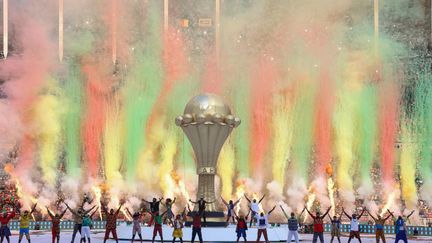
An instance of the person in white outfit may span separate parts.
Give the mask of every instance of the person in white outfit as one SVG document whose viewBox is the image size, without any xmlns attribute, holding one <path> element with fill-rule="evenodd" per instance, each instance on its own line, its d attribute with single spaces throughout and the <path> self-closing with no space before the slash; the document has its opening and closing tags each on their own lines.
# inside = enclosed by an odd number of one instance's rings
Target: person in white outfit
<svg viewBox="0 0 432 243">
<path fill-rule="evenodd" d="M 273 212 L 276 207 L 275 205 L 267 214 L 264 214 L 264 212 L 261 212 L 259 215 L 258 212 L 254 212 L 252 209 L 252 213 L 255 213 L 258 224 L 257 229 L 258 227 L 257 237 L 257 241 L 255 242 L 260 242 L 261 235 L 263 235 L 264 238 L 266 243 L 268 243 L 267 229 L 268 227 L 268 219 L 269 215 Z"/>
<path fill-rule="evenodd" d="M 93 223 L 92 220 L 93 215 L 99 210 L 97 208 L 94 212 L 89 215 L 87 214 L 86 213 L 83 217 L 81 236 L 81 241 L 79 242 L 86 242 L 87 239 L 88 243 L 91 243 L 91 227 Z"/>
<path fill-rule="evenodd" d="M 342 207 L 343 212 L 351 222 L 349 223 L 351 224 L 350 233 L 348 241 L 348 243 L 350 243 L 353 238 L 357 238 L 360 243 L 362 242 L 361 240 L 359 226 L 359 219 L 361 218 L 365 211 L 365 209 L 364 208 L 360 215 L 354 214 L 351 216 L 347 214 L 343 208 Z"/>
<path fill-rule="evenodd" d="M 255 222 L 256 218 L 257 215 L 260 210 L 259 205 L 262 201 L 264 199 L 265 195 L 263 195 L 261 199 L 258 202 L 255 198 L 251 201 L 246 195 L 246 194 L 244 195 L 246 199 L 249 203 L 250 204 L 249 206 L 252 212 L 251 219 L 249 227 L 251 227 L 253 222 Z"/>
<path fill-rule="evenodd" d="M 293 237 L 294 237 L 296 243 L 299 243 L 299 237 L 298 232 L 299 220 L 296 218 L 294 213 L 292 211 L 290 218 L 287 214 L 282 206 L 280 204 L 280 208 L 282 209 L 283 214 L 284 214 L 288 221 L 288 234 L 287 243 L 289 243 L 291 242 Z M 303 209 L 299 217 L 302 215 L 305 210 Z"/>
</svg>

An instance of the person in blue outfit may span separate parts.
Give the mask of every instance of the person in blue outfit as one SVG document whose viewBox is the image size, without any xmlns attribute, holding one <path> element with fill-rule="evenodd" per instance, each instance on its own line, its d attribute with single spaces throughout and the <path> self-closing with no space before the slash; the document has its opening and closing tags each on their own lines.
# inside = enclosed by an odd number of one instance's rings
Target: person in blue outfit
<svg viewBox="0 0 432 243">
<path fill-rule="evenodd" d="M 395 222 L 395 232 L 396 234 L 395 243 L 397 243 L 401 240 L 405 242 L 406 243 L 408 243 L 407 236 L 407 231 L 405 223 L 409 218 L 411 216 L 412 216 L 415 211 L 414 209 L 408 216 L 399 216 Z M 387 210 L 392 216 L 394 219 L 394 216 L 390 210 Z"/>
</svg>

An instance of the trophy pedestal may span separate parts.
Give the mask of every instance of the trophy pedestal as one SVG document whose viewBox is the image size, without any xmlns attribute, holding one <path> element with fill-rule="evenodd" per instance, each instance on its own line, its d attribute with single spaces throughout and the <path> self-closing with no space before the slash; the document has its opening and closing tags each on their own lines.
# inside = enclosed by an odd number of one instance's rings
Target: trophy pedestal
<svg viewBox="0 0 432 243">
<path fill-rule="evenodd" d="M 211 212 L 206 211 L 205 213 L 206 215 L 206 223 L 204 223 L 204 219 L 202 217 L 201 219 L 202 227 L 225 227 L 226 225 L 226 218 L 224 212 L 213 211 Z M 192 219 L 193 213 L 197 212 L 195 211 L 191 213 L 188 213 L 188 219 L 185 224 L 188 227 L 192 225 Z"/>
</svg>

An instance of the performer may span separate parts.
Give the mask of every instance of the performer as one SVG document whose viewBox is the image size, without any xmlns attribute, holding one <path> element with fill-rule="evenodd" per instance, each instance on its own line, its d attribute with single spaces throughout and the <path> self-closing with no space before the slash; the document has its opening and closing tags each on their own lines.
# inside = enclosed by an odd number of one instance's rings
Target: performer
<svg viewBox="0 0 432 243">
<path fill-rule="evenodd" d="M 206 208 L 206 204 L 210 204 L 215 202 L 208 202 L 204 200 L 205 199 L 201 197 L 198 201 L 195 202 L 190 199 L 189 200 L 190 202 L 194 204 L 198 204 L 198 211 L 201 217 L 203 218 L 204 224 L 206 224 L 206 214 L 205 210 Z"/>
<path fill-rule="evenodd" d="M 354 237 L 358 239 L 360 243 L 361 243 L 361 240 L 359 228 L 359 219 L 361 218 L 365 211 L 365 209 L 362 210 L 361 214 L 357 217 L 356 213 L 351 216 L 349 216 L 345 211 L 343 207 L 342 209 L 344 214 L 349 218 L 351 222 L 351 226 L 349 238 L 348 243 L 351 242 L 351 241 Z"/>
<path fill-rule="evenodd" d="M 67 203 L 64 202 L 64 203 L 69 211 L 73 214 L 73 218 L 74 224 L 73 233 L 72 237 L 71 242 L 72 243 L 75 241 L 75 238 L 78 231 L 82 236 L 81 230 L 82 226 L 83 217 L 91 211 L 96 207 L 96 205 L 91 208 L 88 210 L 84 210 L 81 208 L 80 207 L 76 210 L 72 210 Z"/>
<path fill-rule="evenodd" d="M 250 204 L 249 206 L 252 212 L 249 228 L 250 227 L 252 226 L 252 223 L 256 223 L 256 214 L 253 213 L 255 212 L 259 212 L 259 205 L 262 201 L 264 199 L 265 195 L 263 195 L 261 199 L 257 202 L 257 200 L 255 198 L 251 201 L 246 195 L 245 193 L 244 195 L 246 199 L 249 203 Z"/>
<path fill-rule="evenodd" d="M 120 203 L 120 205 L 116 212 L 114 209 L 110 209 L 110 211 L 109 212 L 102 202 L 101 203 L 102 211 L 104 212 L 106 219 L 106 229 L 104 239 L 104 243 L 106 242 L 109 237 L 110 232 L 115 240 L 118 243 L 118 239 L 116 230 L 118 214 L 120 213 L 121 208 L 123 205 L 123 203 Z"/>
<path fill-rule="evenodd" d="M 188 206 L 188 210 L 190 215 L 192 215 L 192 235 L 191 242 L 193 243 L 195 240 L 196 235 L 198 235 L 199 241 L 201 243 L 203 242 L 203 239 L 201 229 L 201 214 L 198 212 L 192 212 L 190 209 L 189 204 Z"/>
<path fill-rule="evenodd" d="M 140 239 L 140 242 L 142 242 L 141 225 L 140 226 L 141 218 L 143 214 L 142 212 L 136 212 L 133 214 L 130 212 L 128 208 L 126 208 L 126 210 L 129 215 L 133 220 L 133 228 L 132 237 L 132 241 L 133 243 L 136 235 L 137 233 Z"/>
<path fill-rule="evenodd" d="M 160 204 L 163 199 L 163 197 L 162 197 L 158 200 L 155 198 L 153 198 L 151 202 L 144 199 L 142 200 L 146 203 L 149 204 L 150 208 L 150 212 L 152 216 L 150 220 L 149 225 L 150 227 L 153 223 L 153 219 L 154 221 L 153 215 L 156 215 L 154 214 L 159 213 L 159 210 Z"/>
<path fill-rule="evenodd" d="M 342 215 L 341 214 L 338 218 L 335 214 L 332 219 L 329 214 L 328 218 L 329 217 L 331 224 L 331 241 L 329 242 L 333 243 L 334 238 L 336 237 L 339 243 L 341 242 L 340 239 L 340 231 L 341 219 Z"/>
<path fill-rule="evenodd" d="M 4 211 L 2 215 L 0 217 L 1 226 L 0 231 L 0 243 L 3 243 L 4 238 L 6 238 L 7 242 L 10 243 L 10 238 L 11 234 L 10 229 L 8 226 L 9 221 L 16 216 L 15 212 L 13 211 L 9 213 L 5 211 Z"/>
<path fill-rule="evenodd" d="M 30 223 L 31 216 L 35 210 L 37 205 L 37 203 L 35 203 L 32 208 L 30 212 L 27 210 L 23 211 L 25 212 L 21 214 L 19 208 L 17 208 L 17 211 L 20 216 L 20 223 L 19 238 L 18 242 L 20 243 L 22 241 L 23 235 L 25 235 L 28 242 L 30 243 L 29 225 Z"/>
<path fill-rule="evenodd" d="M 275 210 L 276 206 L 275 206 L 266 214 L 265 215 L 263 211 L 259 214 L 251 208 L 252 214 L 255 215 L 256 218 L 258 223 L 258 227 L 257 242 L 259 242 L 262 234 L 264 238 L 266 243 L 270 242 L 268 240 L 267 232 L 268 222 L 268 218 L 271 213 Z"/>
<path fill-rule="evenodd" d="M 291 212 L 291 216 L 289 218 L 282 205 L 280 205 L 280 207 L 283 213 L 287 219 L 288 221 L 288 234 L 287 243 L 291 242 L 293 236 L 294 238 L 296 243 L 299 243 L 298 229 L 299 221 L 295 216 L 294 212 Z M 306 210 L 304 209 L 303 209 L 299 216 L 300 217 L 303 213 Z"/>
<path fill-rule="evenodd" d="M 86 214 L 83 216 L 82 225 L 81 242 L 86 242 L 86 238 L 88 239 L 88 243 L 91 243 L 91 228 L 93 223 L 92 220 L 93 215 L 98 211 L 98 208 L 92 212 L 90 215 Z"/>
<path fill-rule="evenodd" d="M 172 210 L 172 207 L 175 202 L 176 202 L 176 198 L 175 197 L 172 201 L 170 198 L 166 198 L 164 206 L 166 207 L 166 212 L 167 210 L 166 216 L 164 220 L 165 225 L 168 219 L 169 224 L 172 225 L 173 223 L 174 214 Z"/>
<path fill-rule="evenodd" d="M 382 218 L 381 215 L 377 214 L 377 218 L 376 218 L 367 210 L 366 210 L 371 218 L 374 220 L 375 224 L 375 230 L 376 242 L 379 243 L 381 239 L 383 243 L 387 243 L 386 242 L 384 231 L 384 227 L 385 223 L 392 215 L 393 214 L 387 214 L 389 215 L 385 218 Z"/>
<path fill-rule="evenodd" d="M 57 243 L 59 243 L 60 235 L 60 222 L 67 210 L 66 208 L 61 214 L 55 213 L 57 214 L 54 214 L 50 211 L 48 207 L 46 207 L 49 217 L 50 215 L 52 227 L 52 243 L 54 243 L 57 238 Z"/>
<path fill-rule="evenodd" d="M 246 231 L 248 230 L 247 223 L 247 215 L 246 218 L 242 215 L 241 214 L 238 218 L 237 216 L 237 224 L 236 228 L 237 238 L 237 242 L 239 242 L 240 238 L 243 237 L 244 241 L 247 242 L 247 238 Z M 250 212 L 249 210 L 249 212 L 248 215 Z"/>
<path fill-rule="evenodd" d="M 163 216 L 168 212 L 166 210 L 163 214 L 159 214 L 159 212 L 154 213 L 154 215 L 152 212 L 152 216 L 154 219 L 155 224 L 154 226 L 152 242 L 154 242 L 154 241 L 158 233 L 162 242 L 163 242 L 162 224 L 162 220 Z"/>
<path fill-rule="evenodd" d="M 323 220 L 325 217 L 329 212 L 331 208 L 330 206 L 322 216 L 318 210 L 316 213 L 316 215 L 314 215 L 308 210 L 306 206 L 304 208 L 313 219 L 313 233 L 314 231 L 313 238 L 313 243 L 316 243 L 319 237 L 321 243 L 324 243 L 324 237 L 323 232 L 324 234 Z"/>
<path fill-rule="evenodd" d="M 236 205 L 240 202 L 241 198 L 240 198 L 235 202 L 234 203 L 231 199 L 228 203 L 221 197 L 221 199 L 224 204 L 227 208 L 227 214 L 226 225 L 228 226 L 230 218 L 232 218 L 233 223 L 235 223 L 235 217 L 236 217 L 234 209 Z"/>
<path fill-rule="evenodd" d="M 185 207 L 182 213 L 183 214 L 178 214 L 174 220 L 173 224 L 173 228 L 174 228 L 172 236 L 173 238 L 172 242 L 174 243 L 178 237 L 181 243 L 183 243 L 183 238 L 182 240 L 183 235 L 184 221 L 185 216 L 185 212 L 186 208 Z"/>
<path fill-rule="evenodd" d="M 407 238 L 406 227 L 405 221 L 409 220 L 409 217 L 411 217 L 415 211 L 414 209 L 408 216 L 399 216 L 395 223 L 395 227 L 396 235 L 395 243 L 397 243 L 401 240 L 405 242 L 406 243 L 408 242 Z M 392 217 L 394 217 L 393 213 L 392 213 L 388 210 L 387 210 L 390 215 L 391 213 Z"/>
</svg>

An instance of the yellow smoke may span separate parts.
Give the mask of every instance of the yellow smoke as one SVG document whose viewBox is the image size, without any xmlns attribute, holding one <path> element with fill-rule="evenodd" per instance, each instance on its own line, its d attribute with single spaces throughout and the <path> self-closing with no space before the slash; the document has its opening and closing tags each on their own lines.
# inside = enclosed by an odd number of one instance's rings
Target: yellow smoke
<svg viewBox="0 0 432 243">
<path fill-rule="evenodd" d="M 417 149 L 412 137 L 410 130 L 405 123 L 401 128 L 402 136 L 402 143 L 400 157 L 400 172 L 402 192 L 402 196 L 405 201 L 407 207 L 410 208 L 415 207 L 417 203 L 417 193 L 415 181 L 416 167 L 416 153 Z"/>
<path fill-rule="evenodd" d="M 172 179 L 171 174 L 174 168 L 174 159 L 177 152 L 177 143 L 178 143 L 176 134 L 173 130 L 171 125 L 170 128 L 172 129 L 163 129 L 163 132 L 159 134 L 162 136 L 163 140 L 162 146 L 160 154 L 161 160 L 159 168 L 158 175 L 160 186 L 164 194 L 164 196 L 168 196 L 172 197 L 173 195 L 174 183 Z M 158 140 L 162 142 L 162 139 Z"/>
<path fill-rule="evenodd" d="M 279 185 L 283 186 L 285 182 L 285 171 L 288 159 L 290 155 L 290 146 L 292 142 L 293 133 L 292 121 L 292 117 L 291 110 L 286 97 L 277 94 L 273 101 L 274 105 L 273 106 L 274 108 L 272 118 L 272 125 L 274 140 L 272 152 L 273 156 L 273 163 L 272 170 L 273 180 L 279 183 Z"/>
<path fill-rule="evenodd" d="M 121 125 L 120 109 L 118 101 L 118 97 L 113 97 L 112 101 L 110 105 L 107 110 L 106 122 L 103 139 L 104 145 L 104 151 L 105 173 L 108 184 L 111 186 L 115 185 L 122 177 L 120 170 L 122 157 L 122 153 L 121 148 L 123 143 L 122 140 L 123 136 L 122 132 Z"/>
<path fill-rule="evenodd" d="M 221 196 L 226 199 L 227 198 L 231 198 L 232 196 L 233 184 L 233 180 L 235 168 L 235 155 L 234 146 L 230 140 L 228 139 L 222 148 L 219 160 L 217 164 L 217 170 L 222 182 Z"/>
<path fill-rule="evenodd" d="M 352 192 L 353 188 L 352 172 L 353 160 L 354 126 L 355 119 L 353 114 L 355 110 L 355 98 L 352 93 L 346 90 L 340 94 L 339 99 L 339 105 L 336 111 L 334 120 L 335 126 L 335 145 L 338 158 L 337 177 L 339 189 Z"/>
<path fill-rule="evenodd" d="M 154 171 L 154 167 L 152 163 L 158 159 L 159 154 L 155 154 L 159 151 L 161 144 L 165 143 L 165 137 L 167 132 L 164 126 L 165 118 L 164 116 L 160 116 L 154 119 L 156 120 L 152 124 L 152 126 L 148 133 L 147 132 L 145 147 L 141 152 L 139 156 L 137 167 L 138 171 L 148 171 L 149 173 L 138 173 L 137 176 L 138 179 L 144 182 L 144 185 L 148 186 L 148 189 L 151 189 L 156 180 L 152 177 L 147 175 L 150 173 L 159 173 L 156 171 Z"/>
<path fill-rule="evenodd" d="M 335 147 L 338 159 L 337 172 L 337 177 L 338 187 L 343 192 L 341 195 L 346 201 L 352 201 L 353 196 L 353 161 L 354 157 L 353 150 L 355 143 L 355 139 L 360 136 L 355 136 L 355 121 L 356 113 L 360 99 L 359 98 L 359 93 L 364 85 L 361 80 L 367 80 L 365 70 L 358 67 L 367 67 L 369 62 L 368 57 L 364 52 L 355 52 L 350 54 L 347 61 L 346 71 L 344 74 L 344 81 L 341 85 L 341 89 L 338 96 L 338 102 L 334 117 L 335 139 Z M 347 194 L 351 194 L 351 199 Z"/>
<path fill-rule="evenodd" d="M 61 103 L 58 97 L 59 91 L 54 80 L 49 80 L 45 93 L 45 94 L 40 97 L 35 106 L 34 111 L 34 124 L 36 128 L 39 148 L 39 161 L 42 172 L 42 179 L 51 187 L 55 186 L 57 171 L 58 171 L 57 164 L 59 157 L 59 151 L 61 140 L 61 136 L 60 136 L 62 127 L 61 119 L 63 111 Z"/>
</svg>

